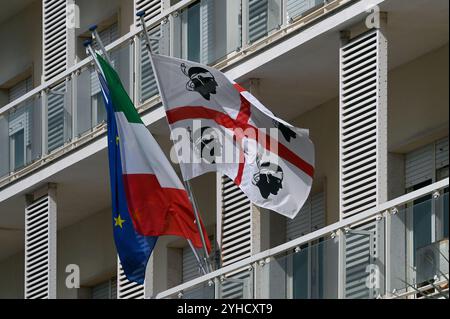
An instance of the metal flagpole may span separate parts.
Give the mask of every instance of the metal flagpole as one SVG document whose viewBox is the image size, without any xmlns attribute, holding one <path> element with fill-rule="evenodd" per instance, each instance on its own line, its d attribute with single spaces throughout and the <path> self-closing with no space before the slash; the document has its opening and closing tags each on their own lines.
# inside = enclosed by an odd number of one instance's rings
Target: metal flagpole
<svg viewBox="0 0 450 319">
<path fill-rule="evenodd" d="M 93 25 L 88 29 L 91 31 L 93 39 L 95 39 L 97 43 L 98 43 L 103 54 L 111 66 L 113 65 L 112 61 L 109 56 L 98 33 L 97 29 L 97 25 Z"/>
<path fill-rule="evenodd" d="M 190 198 L 193 208 L 197 226 L 199 231 L 205 256 L 204 261 L 206 265 L 208 272 L 212 272 L 212 268 L 210 264 L 208 251 L 207 250 L 206 243 L 203 231 L 201 225 L 198 210 L 189 181 L 184 181 L 184 184 Z M 154 64 L 152 54 L 153 53 L 150 40 L 159 41 L 159 39 L 152 39 L 149 35 L 148 31 L 146 27 L 144 18 L 145 14 L 145 11 L 140 11 L 135 14 L 140 18 L 140 20 L 146 42 L 146 46 L 151 64 L 154 71 Z M 159 83 L 156 75 L 155 78 L 159 91 L 161 91 L 159 87 Z"/>
<path fill-rule="evenodd" d="M 101 73 L 101 67 L 95 57 L 95 53 L 92 47 L 92 39 L 89 39 L 84 41 L 84 45 L 86 48 L 87 52 L 92 58 L 93 59 L 96 70 Z M 207 274 L 207 273 L 195 248 L 192 243 L 190 239 L 187 239 L 189 245 L 192 251 L 203 274 Z M 97 36 L 94 38 L 97 40 L 100 47 L 103 53 L 109 62 L 110 60 L 101 40 L 97 32 Z M 94 34 L 95 28 L 94 31 L 91 30 Z"/>
</svg>

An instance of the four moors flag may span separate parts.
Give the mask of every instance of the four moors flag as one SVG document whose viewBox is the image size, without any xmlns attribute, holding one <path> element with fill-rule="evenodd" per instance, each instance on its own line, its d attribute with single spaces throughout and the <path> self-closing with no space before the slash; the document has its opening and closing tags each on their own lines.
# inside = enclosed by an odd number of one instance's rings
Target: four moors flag
<svg viewBox="0 0 450 319">
<path fill-rule="evenodd" d="M 113 217 L 113 226 L 115 243 L 124 272 L 128 279 L 143 284 L 146 265 L 159 235 L 173 235 L 180 236 L 192 241 L 193 245 L 198 248 L 202 247 L 201 237 L 196 224 L 194 212 L 187 193 L 175 172 L 154 138 L 145 126 L 126 92 L 116 72 L 101 56 L 97 54 L 97 59 L 101 68 L 99 77 L 107 111 L 108 149 Z M 210 251 L 210 244 L 202 223 L 201 227 L 204 233 L 208 251 Z"/>
<path fill-rule="evenodd" d="M 226 175 L 236 183 L 252 202 L 262 207 L 273 210 L 290 218 L 294 218 L 308 197 L 312 183 L 314 171 L 314 148 L 307 130 L 296 128 L 276 117 L 253 96 L 216 69 L 193 62 L 152 54 L 153 65 L 174 142 L 177 155 L 184 179 L 187 180 L 210 171 L 218 171 Z"/>
</svg>

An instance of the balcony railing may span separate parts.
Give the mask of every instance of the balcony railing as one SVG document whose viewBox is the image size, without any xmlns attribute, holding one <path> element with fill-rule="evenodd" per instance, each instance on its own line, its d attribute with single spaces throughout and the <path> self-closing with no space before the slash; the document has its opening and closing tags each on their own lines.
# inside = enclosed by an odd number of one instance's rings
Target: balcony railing
<svg viewBox="0 0 450 319">
<path fill-rule="evenodd" d="M 448 192 L 449 178 L 440 181 L 385 203 L 376 208 L 366 211 L 245 259 L 157 294 L 156 298 L 350 298 L 448 298 L 449 256 L 448 239 Z"/>
<path fill-rule="evenodd" d="M 149 21 L 148 25 L 153 35 L 160 37 L 159 43 L 154 43 L 154 50 L 162 53 L 198 61 L 222 68 L 227 66 L 302 27 L 354 0 L 265 0 L 241 0 L 229 2 L 228 8 L 223 8 L 225 0 L 204 1 L 183 0 Z M 105 113 L 99 91 L 99 85 L 89 57 L 10 103 L 0 108 L 0 188 L 82 145 L 105 132 Z M 139 27 L 107 46 L 116 67 L 138 110 L 142 113 L 159 104 L 156 85 L 141 38 L 142 32 Z M 195 19 L 201 7 L 201 24 L 189 23 L 190 19 Z M 188 32 L 187 28 L 198 28 L 193 32 Z"/>
</svg>

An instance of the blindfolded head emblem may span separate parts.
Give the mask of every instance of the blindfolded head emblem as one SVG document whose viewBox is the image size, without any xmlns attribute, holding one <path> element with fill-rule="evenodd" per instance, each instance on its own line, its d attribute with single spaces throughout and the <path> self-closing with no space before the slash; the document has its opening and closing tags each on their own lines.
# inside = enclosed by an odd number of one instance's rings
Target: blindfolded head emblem
<svg viewBox="0 0 450 319">
<path fill-rule="evenodd" d="M 268 198 L 270 194 L 277 195 L 279 190 L 282 188 L 283 175 L 283 171 L 281 167 L 275 163 L 267 162 L 261 162 L 257 156 L 257 165 L 259 170 L 253 177 L 252 183 L 259 188 L 261 195 L 264 199 Z"/>
<path fill-rule="evenodd" d="M 183 62 L 181 65 L 181 71 L 190 79 L 186 84 L 186 89 L 189 91 L 193 91 L 198 92 L 201 96 L 207 100 L 211 100 L 210 99 L 211 94 L 216 94 L 216 88 L 218 85 L 214 77 L 211 72 L 206 69 L 199 67 L 192 67 L 188 68 Z"/>
</svg>

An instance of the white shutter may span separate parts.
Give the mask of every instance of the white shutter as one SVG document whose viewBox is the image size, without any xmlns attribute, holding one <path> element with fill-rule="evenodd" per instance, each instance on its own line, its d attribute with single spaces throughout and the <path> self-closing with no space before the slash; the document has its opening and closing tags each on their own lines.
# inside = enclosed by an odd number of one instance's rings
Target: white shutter
<svg viewBox="0 0 450 319">
<path fill-rule="evenodd" d="M 436 142 L 435 151 L 435 166 L 436 170 L 449 165 L 449 150 L 448 137 L 445 138 L 440 140 Z"/>
<path fill-rule="evenodd" d="M 119 36 L 118 29 L 118 25 L 119 24 L 115 23 L 110 26 L 99 32 L 100 39 L 101 39 L 104 46 L 106 46 L 115 41 Z M 92 68 L 91 75 L 91 96 L 95 96 L 97 94 L 101 92 L 100 82 L 98 78 L 97 72 Z M 113 52 L 111 56 L 113 67 L 115 66 L 116 59 L 117 59 Z M 94 45 L 97 50 L 101 49 L 96 41 Z"/>
<path fill-rule="evenodd" d="M 387 42 L 382 30 L 377 29 L 358 35 L 340 48 L 340 130 L 339 134 L 340 208 L 341 220 L 376 206 L 387 200 L 387 99 Z M 350 298 L 373 298 L 374 290 L 368 288 L 366 281 L 369 275 L 367 265 L 372 264 L 381 264 L 377 256 L 379 250 L 378 243 L 378 222 L 374 221 L 357 227 L 345 235 L 345 297 Z"/>
<path fill-rule="evenodd" d="M 145 45 L 145 38 L 140 37 L 137 53 L 137 59 L 139 72 L 138 89 L 138 96 L 141 103 L 154 95 L 158 94 L 158 90 L 149 59 L 147 49 Z M 169 32 L 169 23 L 164 23 L 148 31 L 151 38 L 160 38 L 160 42 L 151 41 L 152 52 L 159 54 L 168 54 L 168 48 L 164 45 L 167 41 Z M 145 22 L 147 22 L 161 13 L 162 9 L 162 0 L 134 0 L 134 12 L 136 13 L 142 10 L 145 10 Z M 140 26 L 140 18 L 136 16 L 135 23 L 136 28 Z"/>
<path fill-rule="evenodd" d="M 249 17 L 248 36 L 249 42 L 253 42 L 261 38 L 267 34 L 268 26 L 268 0 L 249 0 L 248 4 L 249 8 Z"/>
<path fill-rule="evenodd" d="M 189 246 L 188 246 L 182 249 L 182 282 L 186 282 L 195 278 L 199 277 L 201 274 L 197 261 L 194 254 Z"/>
<path fill-rule="evenodd" d="M 361 35 L 342 47 L 340 51 L 340 135 L 340 210 L 342 219 L 374 207 L 385 199 L 385 175 L 386 131 L 386 90 L 385 86 L 386 68 L 386 41 L 379 30 L 374 30 Z"/>
<path fill-rule="evenodd" d="M 325 197 L 323 192 L 319 192 L 321 193 L 316 194 L 311 197 L 311 232 L 319 229 L 325 227 L 326 223 L 325 208 Z"/>
<path fill-rule="evenodd" d="M 139 99 L 141 103 L 151 97 L 158 94 L 158 89 L 151 65 L 148 55 L 147 49 L 143 38 L 141 38 L 139 42 L 140 42 L 139 75 L 140 75 L 139 82 Z M 158 27 L 153 29 L 149 32 L 150 36 L 158 38 L 162 36 L 161 29 L 163 27 Z M 159 49 L 160 46 L 158 42 L 152 40 L 151 44 L 153 53 L 162 53 Z"/>
<path fill-rule="evenodd" d="M 30 76 L 26 79 L 21 81 L 10 88 L 8 92 L 8 98 L 9 102 L 11 102 L 16 99 L 30 91 L 32 88 L 32 80 Z"/>
<path fill-rule="evenodd" d="M 325 226 L 325 214 L 324 193 L 320 192 L 309 197 L 303 206 L 300 211 L 294 219 L 286 219 L 286 236 L 287 241 L 300 237 Z"/>
<path fill-rule="evenodd" d="M 48 106 L 47 123 L 47 134 L 48 151 L 50 152 L 55 149 L 63 145 L 65 141 L 68 136 L 68 132 L 66 131 L 67 123 L 66 112 L 65 108 L 68 102 L 67 91 L 66 86 L 68 85 L 65 81 L 51 89 L 47 95 Z"/>
<path fill-rule="evenodd" d="M 92 287 L 92 299 L 116 299 L 117 297 L 117 278 L 115 277 L 105 282 L 103 282 Z"/>
<path fill-rule="evenodd" d="M 144 285 L 141 285 L 134 282 L 129 281 L 126 277 L 121 265 L 118 257 L 117 259 L 117 287 L 117 299 L 144 299 L 145 297 Z"/>
<path fill-rule="evenodd" d="M 287 219 L 286 226 L 286 231 L 287 241 L 289 241 L 302 236 L 310 232 L 311 228 L 310 223 L 311 225 L 311 217 L 310 200 L 308 199 L 303 206 L 300 211 L 294 219 Z"/>
<path fill-rule="evenodd" d="M 433 169 L 434 171 L 433 158 L 434 146 L 435 145 L 431 144 L 406 154 L 405 163 L 405 187 L 409 188 L 420 183 L 433 179 Z"/>
<path fill-rule="evenodd" d="M 48 195 L 31 203 L 25 208 L 25 299 L 39 299 L 56 298 L 56 203 L 52 195 Z"/>
<path fill-rule="evenodd" d="M 71 42 L 74 38 L 74 29 L 70 29 L 66 27 L 67 5 L 74 2 L 71 0 L 43 0 L 43 75 L 44 81 L 47 81 L 54 77 L 60 73 L 65 71 L 69 65 L 74 61 L 74 47 Z"/>
<path fill-rule="evenodd" d="M 250 201 L 240 189 L 230 178 L 223 176 L 221 188 L 222 206 L 222 221 L 221 225 L 222 229 L 221 248 L 222 267 L 228 265 L 251 256 L 252 246 L 252 233 L 251 229 L 252 225 L 251 220 L 252 220 L 251 205 Z"/>
<path fill-rule="evenodd" d="M 294 19 L 302 15 L 313 8 L 323 4 L 325 0 L 288 0 L 287 3 L 287 12 L 288 22 L 290 19 Z"/>
<path fill-rule="evenodd" d="M 216 41 L 218 40 L 216 34 L 216 27 L 217 27 L 215 19 L 217 10 L 217 0 L 213 1 L 208 1 L 202 0 L 200 4 L 200 63 L 207 64 L 214 62 L 217 58 L 218 49 L 216 48 L 220 45 Z M 221 41 L 225 41 L 222 38 Z"/>
<path fill-rule="evenodd" d="M 370 265 L 377 265 L 376 260 L 378 256 L 377 237 L 378 233 L 377 228 L 378 224 L 377 221 L 373 221 L 349 231 L 345 236 L 345 244 L 346 248 L 345 253 L 345 298 L 352 299 L 367 299 L 375 297 L 375 291 L 369 287 L 367 283 L 370 269 Z"/>
<path fill-rule="evenodd" d="M 226 266 L 251 256 L 252 252 L 252 213 L 251 202 L 235 183 L 224 174 L 221 179 L 220 192 L 222 207 L 221 234 L 221 255 L 222 267 Z M 251 292 L 250 283 L 251 277 L 250 272 L 246 269 L 240 269 L 230 274 L 228 274 L 220 286 L 220 298 L 227 299 L 234 299 L 251 298 Z"/>
<path fill-rule="evenodd" d="M 144 19 L 146 23 L 160 14 L 162 10 L 162 1 L 164 0 L 134 0 L 134 12 L 136 13 L 140 11 L 144 10 L 146 14 Z M 135 26 L 140 26 L 140 18 L 135 16 Z"/>
</svg>

